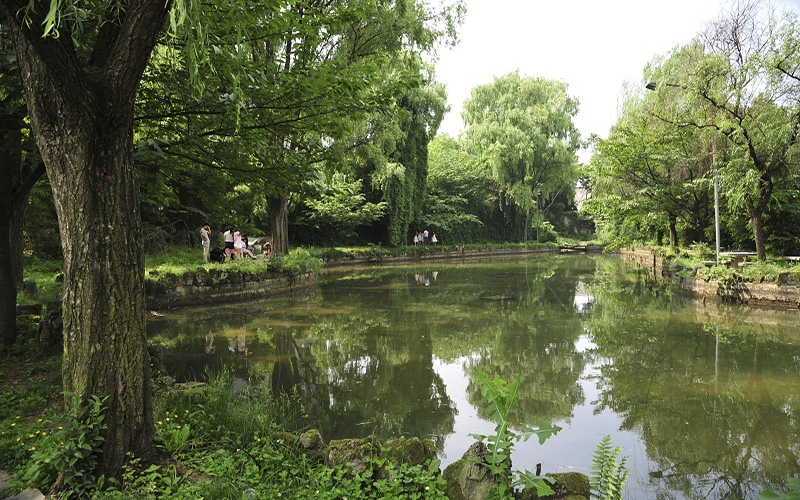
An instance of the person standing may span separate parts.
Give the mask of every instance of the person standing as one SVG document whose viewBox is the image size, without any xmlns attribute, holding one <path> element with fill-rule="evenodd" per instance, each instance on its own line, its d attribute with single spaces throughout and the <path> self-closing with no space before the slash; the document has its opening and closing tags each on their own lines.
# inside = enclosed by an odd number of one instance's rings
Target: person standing
<svg viewBox="0 0 800 500">
<path fill-rule="evenodd" d="M 233 242 L 234 249 L 233 251 L 237 258 L 242 259 L 244 255 L 243 250 L 243 244 L 240 232 L 236 230 L 233 234 L 233 238 L 234 244 Z"/>
<path fill-rule="evenodd" d="M 207 263 L 209 262 L 210 242 L 211 229 L 208 223 L 204 222 L 200 231 L 201 237 L 201 242 L 203 249 L 203 261 Z"/>
<path fill-rule="evenodd" d="M 423 243 L 424 245 L 428 245 L 429 243 L 429 233 L 427 229 L 426 228 L 423 232 Z"/>
<path fill-rule="evenodd" d="M 223 235 L 224 237 L 224 245 L 226 258 L 230 259 L 232 253 L 234 249 L 234 239 L 233 234 L 230 229 L 226 229 Z"/>
</svg>

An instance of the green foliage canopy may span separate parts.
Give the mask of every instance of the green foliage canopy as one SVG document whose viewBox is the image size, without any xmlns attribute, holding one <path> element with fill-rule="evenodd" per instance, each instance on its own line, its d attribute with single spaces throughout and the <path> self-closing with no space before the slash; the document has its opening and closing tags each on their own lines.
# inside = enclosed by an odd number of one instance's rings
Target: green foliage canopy
<svg viewBox="0 0 800 500">
<path fill-rule="evenodd" d="M 561 82 L 542 78 L 524 77 L 515 72 L 495 79 L 493 83 L 476 87 L 465 104 L 463 115 L 467 127 L 466 136 L 473 150 L 480 154 L 507 198 L 524 214 L 523 240 L 527 240 L 527 230 L 531 213 L 541 208 L 543 202 L 577 180 L 575 153 L 580 145 L 579 134 L 571 120 L 578 110 L 578 100 L 567 95 L 567 85 Z"/>
</svg>

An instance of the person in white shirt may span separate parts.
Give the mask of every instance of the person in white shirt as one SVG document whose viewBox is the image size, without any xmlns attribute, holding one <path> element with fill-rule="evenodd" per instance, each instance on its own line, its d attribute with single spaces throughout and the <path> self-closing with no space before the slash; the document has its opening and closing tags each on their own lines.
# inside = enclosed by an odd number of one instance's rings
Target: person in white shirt
<svg viewBox="0 0 800 500">
<path fill-rule="evenodd" d="M 224 233 L 225 250 L 226 258 L 230 258 L 234 250 L 234 239 L 233 234 L 230 229 L 226 229 Z"/>
<path fill-rule="evenodd" d="M 205 263 L 209 262 L 210 240 L 210 236 L 211 232 L 209 224 L 206 221 L 202 226 L 200 231 L 201 237 L 201 242 L 203 249 L 203 259 Z"/>
</svg>

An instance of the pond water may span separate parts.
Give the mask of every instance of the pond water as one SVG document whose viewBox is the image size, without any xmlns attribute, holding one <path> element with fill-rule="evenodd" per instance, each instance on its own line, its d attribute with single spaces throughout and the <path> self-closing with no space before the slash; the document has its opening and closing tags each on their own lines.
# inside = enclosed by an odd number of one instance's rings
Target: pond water
<svg viewBox="0 0 800 500">
<path fill-rule="evenodd" d="M 294 388 L 301 394 L 313 427 L 319 428 L 326 440 L 374 434 L 382 438 L 403 435 L 433 439 L 444 466 L 459 458 L 473 441 L 469 433 L 493 434 L 474 374 L 475 369 L 510 380 L 519 375 L 520 399 L 509 420 L 516 426 L 550 420 L 564 429 L 541 446 L 535 438 L 516 445 L 513 467 L 533 470 L 541 462 L 543 472 L 578 471 L 590 474 L 594 449 L 605 434 L 624 451 L 630 471 L 625 498 L 752 498 L 766 486 L 777 489 L 800 469 L 800 323 L 798 311 L 777 311 L 711 304 L 675 295 L 650 280 L 646 272 L 627 266 L 614 257 L 560 256 L 485 261 L 481 260 L 360 268 L 326 274 L 316 288 L 300 295 L 238 304 L 167 311 L 147 324 L 152 343 L 165 346 L 164 361 L 168 372 L 180 381 L 201 379 L 207 367 L 230 366 L 243 387 L 252 378 L 270 377 L 274 390 Z"/>
</svg>

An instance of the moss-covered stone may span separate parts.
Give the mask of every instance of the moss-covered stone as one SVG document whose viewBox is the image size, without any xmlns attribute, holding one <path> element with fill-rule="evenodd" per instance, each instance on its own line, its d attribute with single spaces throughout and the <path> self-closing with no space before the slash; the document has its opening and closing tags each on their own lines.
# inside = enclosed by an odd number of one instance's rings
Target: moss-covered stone
<svg viewBox="0 0 800 500">
<path fill-rule="evenodd" d="M 591 498 L 589 479 L 585 474 L 574 472 L 569 472 L 565 473 L 549 473 L 545 475 L 555 480 L 550 486 L 556 493 L 546 497 L 539 497 L 535 489 L 526 489 L 515 495 L 516 500 L 537 500 L 541 498 L 548 500 L 587 500 Z"/>
<path fill-rule="evenodd" d="M 291 447 L 300 447 L 300 437 L 294 434 L 288 432 L 282 431 L 278 431 L 272 437 L 273 442 Z"/>
<path fill-rule="evenodd" d="M 193 286 L 209 286 L 212 284 L 212 280 L 209 271 L 203 267 L 198 267 L 193 276 Z"/>
<path fill-rule="evenodd" d="M 366 471 L 365 458 L 369 456 L 375 456 L 379 454 L 381 448 L 380 443 L 373 435 L 366 438 L 333 440 L 326 449 L 326 465 L 330 467 L 344 466 L 346 465 L 355 471 L 360 473 Z"/>
<path fill-rule="evenodd" d="M 311 458 L 324 460 L 328 451 L 320 432 L 316 429 L 310 429 L 302 434 L 299 438 L 299 443 L 304 453 Z"/>
<path fill-rule="evenodd" d="M 404 463 L 411 465 L 421 465 L 437 457 L 434 443 L 430 440 L 422 440 L 416 437 L 409 438 L 401 437 L 395 439 L 391 439 L 385 442 L 383 448 L 383 456 L 390 460 L 393 464 L 397 465 Z"/>
<path fill-rule="evenodd" d="M 567 495 L 575 495 L 589 499 L 591 494 L 590 489 L 589 478 L 584 474 L 576 472 L 568 472 L 564 473 L 550 473 L 546 475 L 555 479 L 555 483 L 553 487 L 557 494 L 565 495 L 562 497 L 567 499 Z"/>
<path fill-rule="evenodd" d="M 444 470 L 443 477 L 446 483 L 445 494 L 450 500 L 480 500 L 488 497 L 491 490 L 497 488 L 497 484 L 485 461 L 487 450 L 486 445 L 481 442 L 475 442 L 465 453 L 462 458 L 452 463 Z"/>
</svg>

